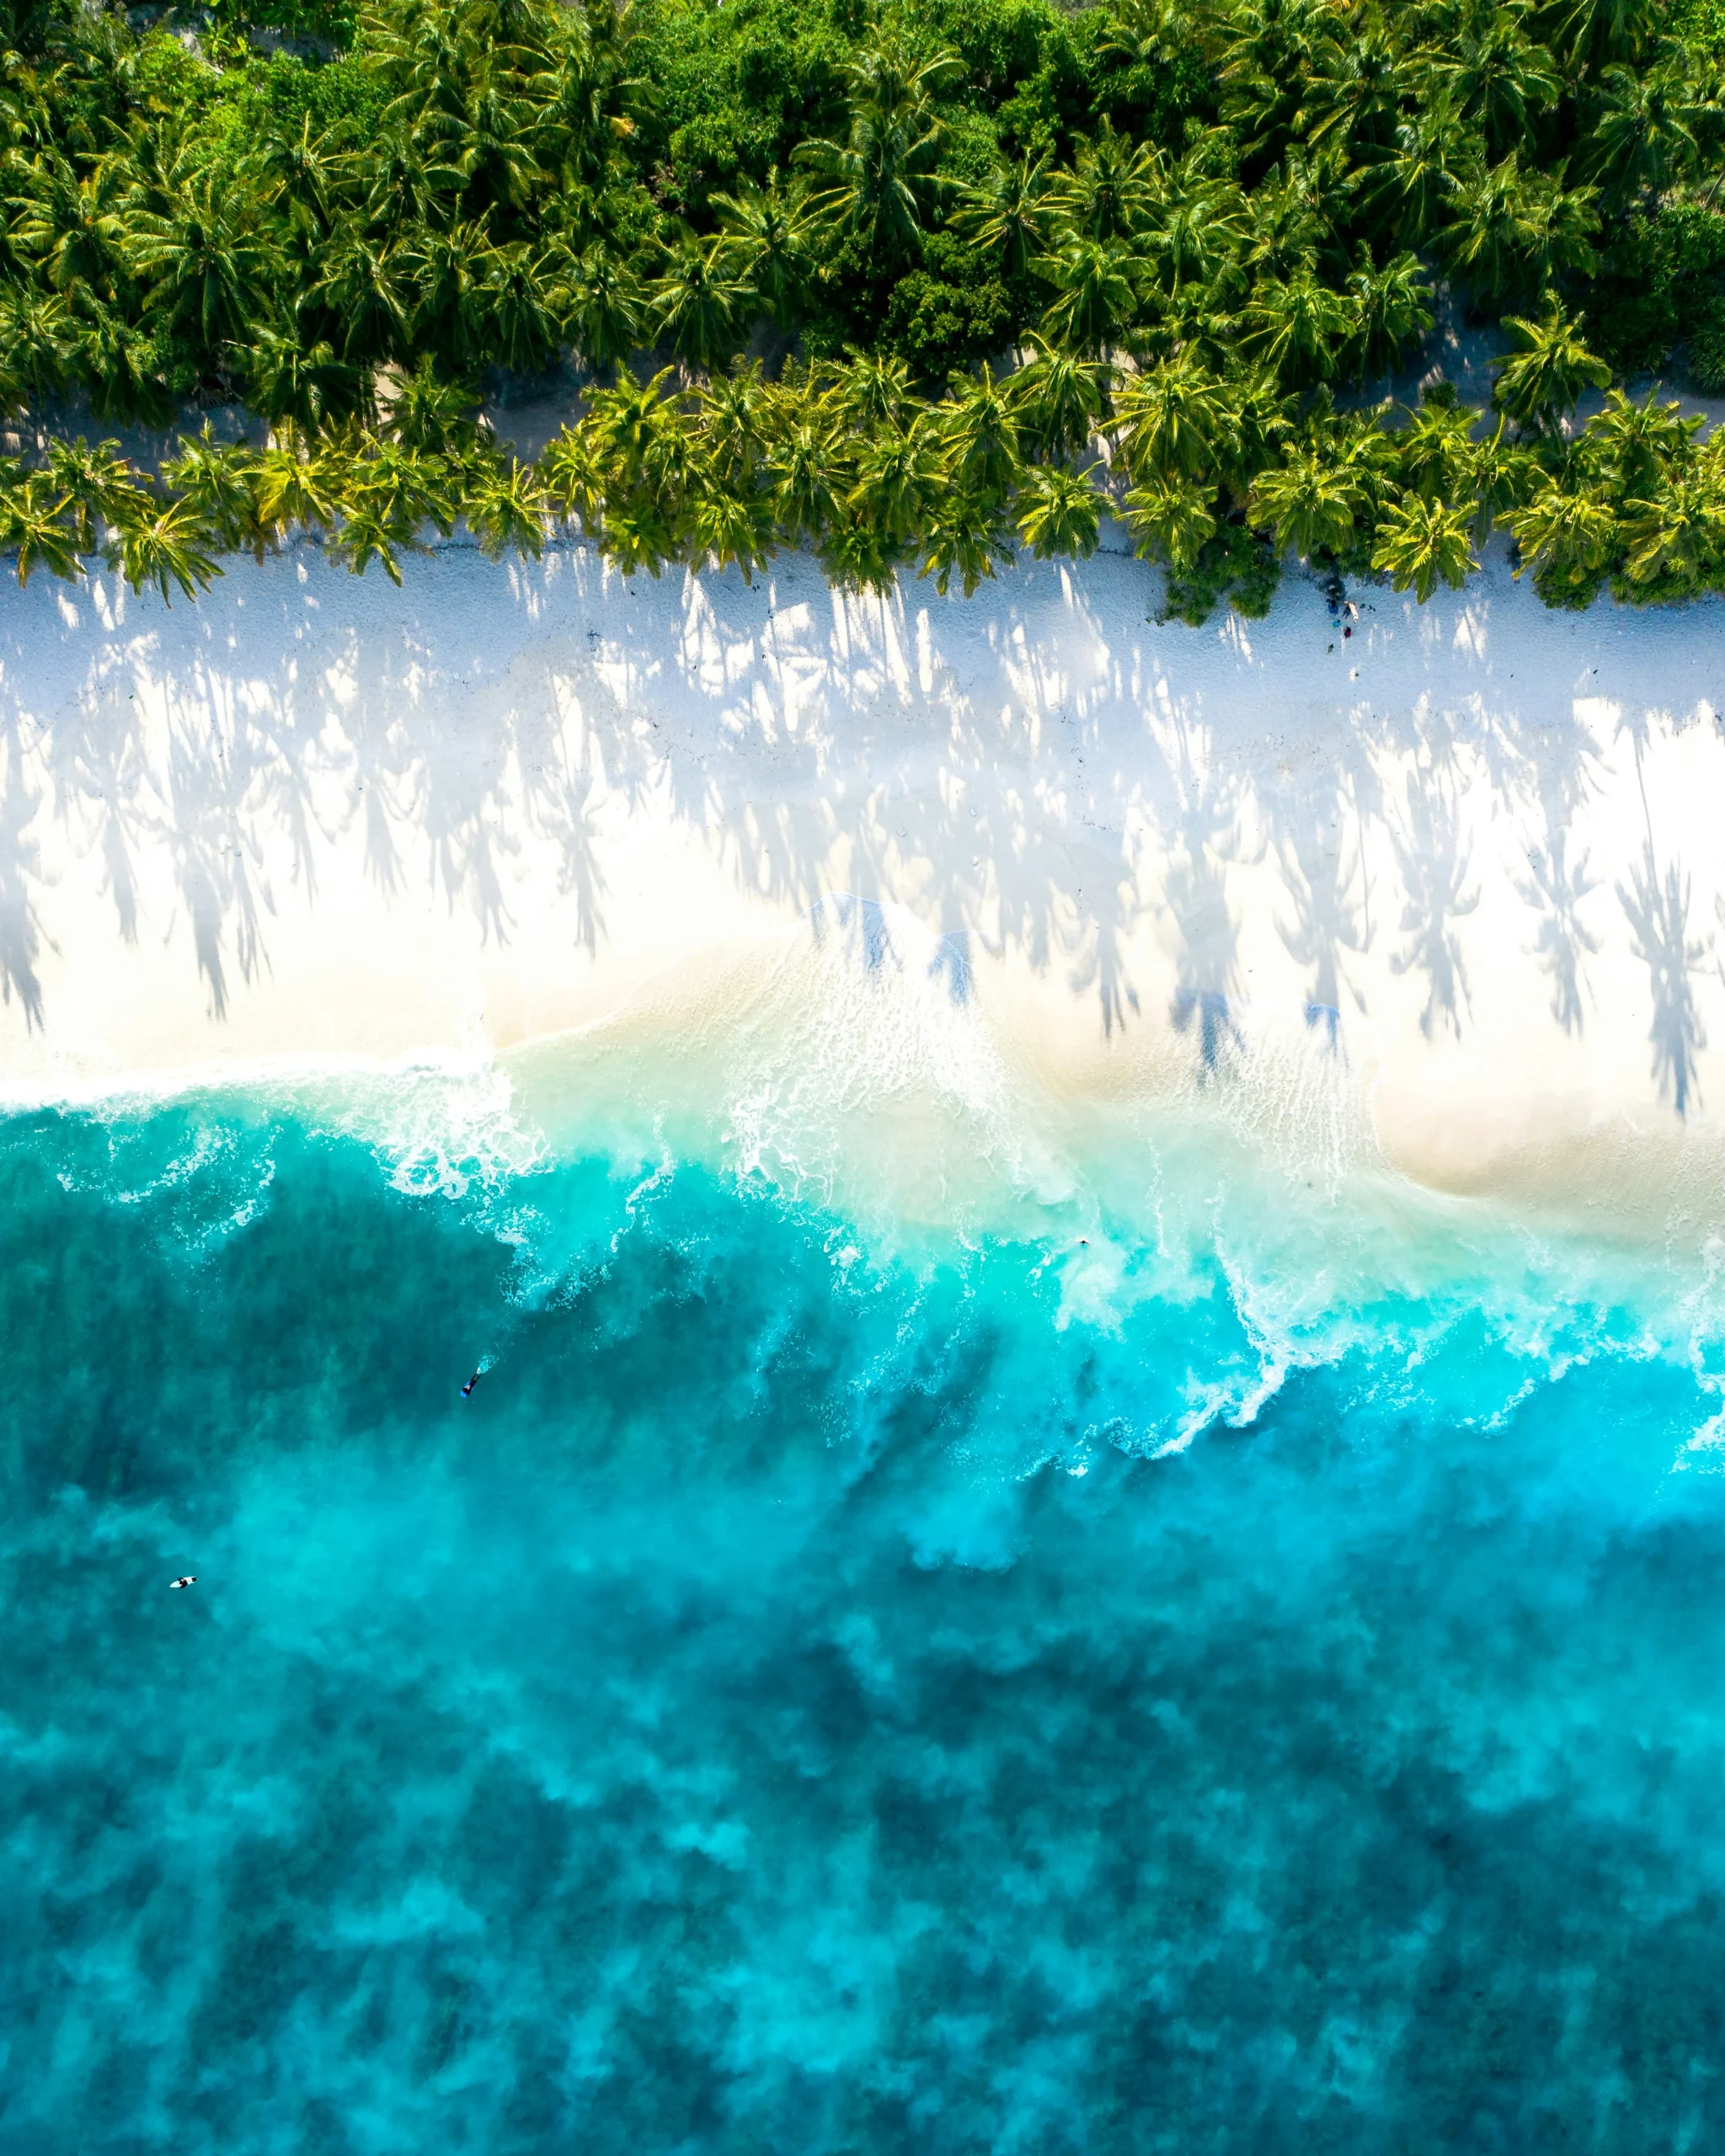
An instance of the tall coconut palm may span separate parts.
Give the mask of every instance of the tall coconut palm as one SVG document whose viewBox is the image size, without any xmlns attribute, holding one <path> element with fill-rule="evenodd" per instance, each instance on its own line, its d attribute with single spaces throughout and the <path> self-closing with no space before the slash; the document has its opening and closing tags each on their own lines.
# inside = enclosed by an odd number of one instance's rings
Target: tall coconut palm
<svg viewBox="0 0 1725 2156">
<path fill-rule="evenodd" d="M 537 561 L 544 551 L 548 504 L 536 467 L 516 460 L 485 454 L 476 459 L 476 479 L 463 495 L 465 516 L 488 559 L 497 560 L 506 549 Z"/>
<path fill-rule="evenodd" d="M 1226 461 L 1231 429 L 1229 403 L 1220 382 L 1189 345 L 1130 378 L 1123 387 L 1116 407 L 1116 433 L 1127 469 L 1140 484 L 1150 476 L 1166 480 L 1218 473 Z"/>
<path fill-rule="evenodd" d="M 1664 473 L 1645 495 L 1630 499 L 1625 505 L 1624 536 L 1627 544 L 1626 568 L 1632 581 L 1643 585 L 1661 579 L 1674 582 L 1682 590 L 1691 591 L 1717 579 L 1725 562 L 1725 499 L 1712 472 L 1693 469 Z"/>
<path fill-rule="evenodd" d="M 1519 292 L 1543 291 L 1557 275 L 1590 270 L 1594 259 L 1591 242 L 1599 221 L 1592 187 L 1565 188 L 1565 167 L 1524 174 L 1518 152 L 1512 150 L 1495 166 L 1477 163 L 1461 178 L 1454 191 L 1451 217 L 1441 233 L 1441 243 L 1452 267 L 1463 277 L 1482 305 L 1503 301 Z"/>
<path fill-rule="evenodd" d="M 982 581 L 993 579 L 996 566 L 1012 560 L 1012 550 L 1004 520 L 1004 505 L 1000 497 L 958 486 L 943 489 L 926 520 L 917 574 L 933 579 L 938 594 L 944 598 L 956 574 L 965 598 L 971 598 Z"/>
<path fill-rule="evenodd" d="M 1055 253 L 1039 259 L 1038 272 L 1056 288 L 1057 296 L 1043 318 L 1043 331 L 1050 340 L 1086 355 L 1101 355 L 1114 344 L 1137 312 L 1140 260 L 1119 246 L 1070 234 Z"/>
<path fill-rule="evenodd" d="M 568 324 L 585 364 L 597 373 L 616 366 L 638 345 L 644 334 L 649 312 L 648 293 L 627 260 L 610 249 L 595 246 L 583 253 L 571 265 L 566 281 Z"/>
<path fill-rule="evenodd" d="M 1453 507 L 1440 498 L 1411 494 L 1400 504 L 1390 509 L 1376 526 L 1371 560 L 1374 568 L 1390 576 L 1396 590 L 1413 590 L 1421 604 L 1430 599 L 1439 583 L 1459 590 L 1477 565 L 1471 543 L 1474 504 Z"/>
<path fill-rule="evenodd" d="M 1433 55 L 1433 69 L 1464 125 L 1482 133 L 1489 153 L 1500 156 L 1529 140 L 1539 120 L 1557 103 L 1561 81 L 1548 51 L 1530 34 L 1527 0 L 1492 0 L 1492 4 L 1472 6 L 1465 10 L 1458 34 Z"/>
<path fill-rule="evenodd" d="M 211 355 L 225 344 L 243 340 L 253 319 L 269 312 L 279 258 L 254 195 L 208 168 L 186 171 L 173 179 L 160 207 L 133 211 L 129 224 L 131 264 L 148 288 L 149 311 L 169 328 L 194 335 Z"/>
<path fill-rule="evenodd" d="M 1455 498 L 1462 490 L 1471 492 L 1470 478 L 1473 467 L 1472 431 L 1481 415 L 1477 408 L 1461 404 L 1449 385 L 1427 390 L 1418 409 L 1411 414 L 1407 427 L 1396 436 L 1398 478 L 1409 493 L 1426 501 Z"/>
<path fill-rule="evenodd" d="M 148 492 L 135 467 L 120 456 L 118 441 L 104 440 L 93 448 L 82 435 L 72 441 L 56 440 L 49 445 L 45 465 L 50 487 L 60 497 L 64 506 L 57 512 L 67 524 L 79 553 L 92 552 L 102 539 L 104 526 L 118 525 L 140 514 L 148 502 Z"/>
<path fill-rule="evenodd" d="M 1130 248 L 1156 213 L 1167 176 L 1167 160 L 1154 145 L 1123 139 L 1105 115 L 1092 139 L 1081 144 L 1074 168 L 1055 175 L 1048 190 L 1050 219 L 1085 239 L 1102 244 Z"/>
<path fill-rule="evenodd" d="M 1201 551 L 1220 527 L 1214 491 L 1184 475 L 1176 472 L 1152 475 L 1128 491 L 1124 500 L 1125 520 L 1140 557 L 1167 562 L 1178 576 L 1188 574 L 1197 563 Z"/>
<path fill-rule="evenodd" d="M 9 234 L 12 246 L 36 263 L 49 286 L 59 293 L 111 300 L 126 270 L 127 225 L 119 206 L 124 184 L 120 164 L 107 159 L 82 176 L 58 157 L 21 165 L 6 198 L 13 213 Z"/>
<path fill-rule="evenodd" d="M 681 357 L 696 366 L 710 370 L 730 354 L 738 341 L 740 314 L 748 296 L 748 286 L 738 275 L 724 241 L 706 240 L 686 227 L 676 237 L 668 252 L 662 272 L 651 288 L 655 329 Z"/>
<path fill-rule="evenodd" d="M 1357 296 L 1333 291 L 1307 268 L 1288 279 L 1264 278 L 1254 286 L 1242 314 L 1247 351 L 1292 387 L 1330 379 L 1339 371 L 1347 346 L 1361 337 L 1363 316 Z"/>
<path fill-rule="evenodd" d="M 147 500 L 117 526 L 104 549 L 109 566 L 122 574 L 135 591 L 152 583 L 169 605 L 175 588 L 189 599 L 195 598 L 222 573 L 215 556 L 217 545 L 199 514 L 190 504 L 181 501 L 158 502 Z"/>
<path fill-rule="evenodd" d="M 935 414 L 950 483 L 958 494 L 980 501 L 1002 501 L 1023 470 L 1019 421 L 1012 403 L 985 361 L 976 376 L 966 381 L 951 403 Z"/>
<path fill-rule="evenodd" d="M 1098 467 L 1093 465 L 1082 473 L 1061 466 L 1038 465 L 1027 471 L 1017 491 L 1016 507 L 1019 536 L 1039 560 L 1061 554 L 1083 559 L 1093 552 L 1099 541 L 1101 499 L 1091 478 Z"/>
<path fill-rule="evenodd" d="M 950 221 L 953 228 L 996 259 L 1009 275 L 1023 276 L 1046 247 L 1053 212 L 1050 184 L 1051 156 L 1045 151 L 1033 158 L 1027 154 L 1016 162 L 997 162 L 983 181 L 960 184 L 958 206 Z"/>
<path fill-rule="evenodd" d="M 1648 68 L 1617 65 L 1607 68 L 1599 80 L 1589 115 L 1586 168 L 1605 184 L 1608 201 L 1620 205 L 1638 199 L 1648 206 L 1695 170 L 1700 154 L 1696 132 L 1708 112 L 1682 68 L 1668 64 Z"/>
<path fill-rule="evenodd" d="M 1508 315 L 1503 324 L 1515 339 L 1516 350 L 1499 359 L 1500 370 L 1493 387 L 1493 403 L 1510 417 L 1526 427 L 1549 425 L 1572 408 L 1583 389 L 1589 387 L 1604 387 L 1610 379 L 1610 367 L 1588 347 L 1582 336 L 1583 316 L 1567 317 L 1553 298 L 1540 321 Z"/>
<path fill-rule="evenodd" d="M 806 190 L 799 184 L 783 185 L 775 166 L 762 186 L 747 180 L 733 194 L 714 195 L 709 203 L 724 237 L 724 268 L 782 328 L 794 320 L 809 277 L 816 247 L 817 221 L 809 209 Z"/>
<path fill-rule="evenodd" d="M 8 459 L 8 468 L 0 468 L 0 549 L 15 552 L 17 581 L 23 587 L 38 569 L 45 568 L 53 576 L 71 580 L 82 574 L 77 534 L 68 498 L 51 472 L 38 470 L 24 472 Z"/>
<path fill-rule="evenodd" d="M 850 128 L 843 141 L 819 137 L 799 145 L 794 155 L 826 183 L 814 204 L 858 239 L 870 256 L 884 261 L 901 260 L 916 253 L 925 211 L 937 194 L 937 167 L 946 131 L 932 103 L 932 92 L 962 70 L 956 56 L 942 51 L 918 64 L 890 46 L 877 46 L 847 65 L 844 72 L 850 95 Z"/>
<path fill-rule="evenodd" d="M 1344 359 L 1344 370 L 1365 377 L 1397 364 L 1408 346 L 1426 335 L 1434 324 L 1431 289 L 1417 256 L 1407 249 L 1395 254 L 1380 268 L 1375 264 L 1369 246 L 1363 248 L 1360 263 L 1348 280 L 1347 291 L 1355 310 L 1355 323 Z"/>
<path fill-rule="evenodd" d="M 1020 446 L 1032 457 L 1061 460 L 1087 450 L 1111 400 L 1112 370 L 1105 364 L 1032 334 L 1027 347 L 1031 355 L 1005 386 L 1018 419 Z"/>
<path fill-rule="evenodd" d="M 1354 533 L 1356 515 L 1365 505 L 1365 491 L 1357 473 L 1317 444 L 1306 444 L 1290 450 L 1281 465 L 1261 472 L 1252 489 L 1251 511 L 1255 525 L 1273 527 L 1279 547 L 1306 559 L 1343 547 Z"/>
<path fill-rule="evenodd" d="M 1363 190 L 1364 198 L 1398 242 L 1418 248 L 1439 229 L 1468 164 L 1466 131 L 1447 99 L 1439 95 L 1423 104 L 1397 126 L 1392 147 L 1369 168 Z"/>
<path fill-rule="evenodd" d="M 1591 596 L 1617 537 L 1617 519 L 1611 507 L 1586 494 L 1568 491 L 1558 479 L 1550 477 L 1524 506 L 1509 512 L 1504 520 L 1519 543 L 1522 559 L 1514 574 L 1532 567 L 1543 587 L 1561 599 Z"/>
</svg>

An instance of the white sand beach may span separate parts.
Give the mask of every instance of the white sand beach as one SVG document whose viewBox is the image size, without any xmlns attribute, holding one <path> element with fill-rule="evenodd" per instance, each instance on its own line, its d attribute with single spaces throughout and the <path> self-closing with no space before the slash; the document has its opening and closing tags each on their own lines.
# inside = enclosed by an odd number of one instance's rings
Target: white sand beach
<svg viewBox="0 0 1725 2156">
<path fill-rule="evenodd" d="M 584 547 L 500 568 L 457 546 L 408 566 L 404 589 L 350 577 L 304 546 L 258 567 L 242 561 L 197 605 L 37 579 L 0 617 L 0 1080 L 12 1099 L 56 1098 L 302 1059 L 486 1054 L 694 998 L 707 1008 L 836 922 L 878 963 L 895 919 L 919 918 L 943 994 L 1017 1066 L 1062 1093 L 1237 1086 L 1275 1043 L 1344 1074 L 1395 1169 L 1449 1190 L 1583 1187 L 1594 1203 L 1717 1209 L 1725 1096 L 1725 614 L 1718 608 L 1552 614 L 1501 567 L 1425 607 L 1370 588 L 1346 640 L 1313 585 L 1290 576 L 1265 622 L 1156 627 L 1153 576 L 1126 557 L 1014 569 L 968 602 L 907 579 L 891 601 L 836 596 L 809 560 L 783 562 L 748 589 L 737 576 L 622 580 Z"/>
</svg>

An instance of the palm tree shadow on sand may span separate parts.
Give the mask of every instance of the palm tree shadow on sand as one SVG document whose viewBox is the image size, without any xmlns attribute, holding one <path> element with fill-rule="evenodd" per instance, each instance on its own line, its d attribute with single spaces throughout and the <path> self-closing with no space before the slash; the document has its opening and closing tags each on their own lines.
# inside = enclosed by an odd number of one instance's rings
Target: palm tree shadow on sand
<svg viewBox="0 0 1725 2156">
<path fill-rule="evenodd" d="M 334 847 L 353 847 L 387 905 L 435 900 L 499 944 L 521 933 L 524 862 L 550 855 L 571 957 L 606 939 L 604 822 L 648 804 L 698 839 L 745 889 L 806 913 L 839 889 L 875 907 L 912 885 L 936 940 L 931 968 L 955 1005 L 974 1001 L 975 954 L 1008 951 L 1090 999 L 1104 1038 L 1138 1016 L 1143 929 L 1159 921 L 1173 977 L 1168 1017 L 1194 1043 L 1202 1079 L 1220 1082 L 1242 1048 L 1243 876 L 1272 876 L 1270 924 L 1300 976 L 1303 1019 L 1338 1054 L 1365 998 L 1356 971 L 1388 931 L 1387 964 L 1423 985 L 1426 1037 L 1460 1032 L 1469 1007 L 1468 936 L 1479 893 L 1463 798 L 1480 783 L 1529 835 L 1516 891 L 1532 923 L 1521 945 L 1549 976 L 1553 1025 L 1578 1033 L 1599 933 L 1597 876 L 1568 827 L 1594 789 L 1597 747 L 1576 714 L 1583 665 L 1471 686 L 1439 711 L 1420 650 L 1475 634 L 1486 601 L 1438 602 L 1401 645 L 1405 691 L 1290 709 L 1277 654 L 1297 637 L 1297 595 L 1279 625 L 1215 635 L 1146 624 L 1143 572 L 1129 561 L 1020 568 L 969 606 L 908 581 L 886 597 L 844 601 L 808 561 L 788 559 L 751 590 L 731 575 L 632 586 L 582 548 L 551 552 L 537 568 L 495 568 L 458 551 L 410 564 L 404 590 L 351 579 L 307 547 L 227 578 L 194 611 L 90 594 L 51 606 L 31 587 L 0 643 L 0 719 L 11 729 L 0 828 L 0 977 L 33 1027 L 53 1023 L 40 959 L 54 911 L 42 814 L 61 820 L 71 852 L 97 855 L 121 941 L 139 939 L 147 881 L 160 936 L 161 863 L 215 1018 L 269 969 L 271 924 L 289 908 L 322 909 L 321 867 Z M 1620 889 L 1624 919 L 1656 990 L 1654 1083 L 1680 1114 L 1696 1100 L 1705 942 L 1690 930 L 1688 879 L 1656 857 L 1649 851 Z"/>
</svg>

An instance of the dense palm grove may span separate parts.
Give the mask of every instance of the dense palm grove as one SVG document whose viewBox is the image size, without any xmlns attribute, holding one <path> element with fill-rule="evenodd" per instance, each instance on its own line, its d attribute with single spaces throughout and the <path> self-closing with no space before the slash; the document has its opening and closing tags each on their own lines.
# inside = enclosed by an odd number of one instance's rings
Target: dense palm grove
<svg viewBox="0 0 1725 2156">
<path fill-rule="evenodd" d="M 1615 389 L 1583 426 L 1569 419 L 1583 391 L 1662 371 L 1725 391 L 1725 115 L 1712 17 L 1635 0 L 1117 0 L 1071 13 L 1040 0 L 379 0 L 353 15 L 301 0 L 165 16 L 0 3 L 0 405 L 49 418 L 42 455 L 0 466 L 0 535 L 19 570 L 74 575 L 99 552 L 135 584 L 195 591 L 230 552 L 312 533 L 357 571 L 465 524 L 489 551 L 537 552 L 558 522 L 578 523 L 626 570 L 686 562 L 755 568 L 782 547 L 810 547 L 839 582 L 880 586 L 905 567 L 970 590 L 1016 549 L 1083 554 L 1110 509 L 1167 572 L 1170 611 L 1196 621 L 1221 597 L 1261 610 L 1287 554 L 1417 591 L 1462 583 L 1493 526 L 1506 528 L 1547 599 L 1665 598 L 1725 584 L 1725 448 L 1656 393 Z M 1505 355 L 1485 412 L 1437 384 L 1411 408 L 1373 398 L 1430 330 L 1439 280 Z M 532 464 L 499 453 L 478 413 L 487 371 L 531 374 L 569 360 L 591 374 L 579 416 Z M 159 469 L 120 455 L 125 429 L 236 402 L 255 417 L 248 444 L 189 429 Z M 266 59 L 261 24 L 297 33 Z"/>
</svg>

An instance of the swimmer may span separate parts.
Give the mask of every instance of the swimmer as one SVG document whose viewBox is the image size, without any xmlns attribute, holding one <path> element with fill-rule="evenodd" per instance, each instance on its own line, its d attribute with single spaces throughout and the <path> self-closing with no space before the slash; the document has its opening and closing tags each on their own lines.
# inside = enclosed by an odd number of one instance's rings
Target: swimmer
<svg viewBox="0 0 1725 2156">
<path fill-rule="evenodd" d="M 171 1588 L 182 1590 L 189 1588 L 196 1582 L 197 1575 L 185 1575 L 175 1577 L 170 1583 Z"/>
<path fill-rule="evenodd" d="M 466 1398 L 470 1397 L 479 1378 L 483 1373 L 482 1365 L 481 1369 L 476 1370 L 461 1389 L 462 1397 Z"/>
</svg>

